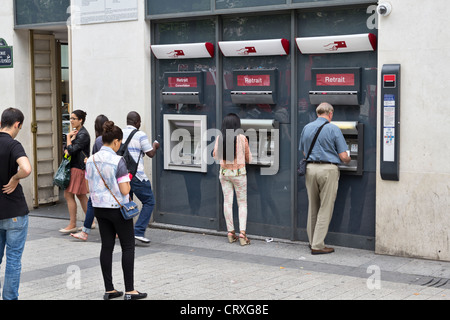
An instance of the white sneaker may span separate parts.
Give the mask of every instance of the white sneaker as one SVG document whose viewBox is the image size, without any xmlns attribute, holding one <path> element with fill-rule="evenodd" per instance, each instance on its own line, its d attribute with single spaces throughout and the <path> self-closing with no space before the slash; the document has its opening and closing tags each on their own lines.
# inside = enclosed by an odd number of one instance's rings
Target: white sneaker
<svg viewBox="0 0 450 320">
<path fill-rule="evenodd" d="M 146 238 L 142 236 L 135 236 L 135 239 L 140 241 L 144 243 L 149 243 L 151 242 L 150 239 Z"/>
</svg>

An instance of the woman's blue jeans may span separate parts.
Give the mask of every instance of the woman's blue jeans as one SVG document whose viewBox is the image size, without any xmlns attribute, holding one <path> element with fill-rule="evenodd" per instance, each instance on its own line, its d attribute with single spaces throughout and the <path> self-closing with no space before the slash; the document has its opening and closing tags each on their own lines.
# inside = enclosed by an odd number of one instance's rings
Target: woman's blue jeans
<svg viewBox="0 0 450 320">
<path fill-rule="evenodd" d="M 82 230 L 84 232 L 88 234 L 89 234 L 94 220 L 94 209 L 92 205 L 91 197 L 89 195 L 87 206 L 87 210 L 84 223 Z"/>
<path fill-rule="evenodd" d="M 24 249 L 28 231 L 28 215 L 18 217 L 0 220 L 0 265 L 1 265 L 6 248 L 6 257 L 5 278 L 3 286 L 3 300 L 18 300 L 19 293 L 18 292 L 19 288 L 22 263 L 21 265 L 22 254 Z"/>
<path fill-rule="evenodd" d="M 150 182 L 149 180 L 140 181 L 138 178 L 133 178 L 131 182 L 131 189 L 130 196 L 136 195 L 139 200 L 141 201 L 142 205 L 141 211 L 138 219 L 135 224 L 135 236 L 144 236 L 146 228 L 147 228 L 155 205 L 155 201 Z"/>
</svg>

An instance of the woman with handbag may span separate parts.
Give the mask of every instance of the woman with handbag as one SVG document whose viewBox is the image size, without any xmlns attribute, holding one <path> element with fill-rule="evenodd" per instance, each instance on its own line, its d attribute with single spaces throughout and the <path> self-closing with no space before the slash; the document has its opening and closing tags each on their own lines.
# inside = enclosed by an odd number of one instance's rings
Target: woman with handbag
<svg viewBox="0 0 450 320">
<path fill-rule="evenodd" d="M 84 125 L 86 118 L 86 112 L 79 110 L 74 110 L 70 116 L 70 122 L 73 130 L 67 134 L 66 148 L 64 152 L 66 157 L 71 157 L 70 164 L 70 181 L 69 185 L 64 191 L 64 197 L 67 203 L 70 218 L 69 225 L 65 228 L 58 230 L 62 233 L 69 234 L 77 231 L 76 225 L 77 207 L 75 196 L 77 197 L 85 214 L 87 212 L 88 194 L 85 181 L 85 158 L 89 157 L 90 140 L 90 136 Z"/>
<path fill-rule="evenodd" d="M 87 241 L 90 232 L 95 226 L 94 215 L 91 198 L 89 196 L 88 202 L 86 216 L 83 227 L 80 232 L 74 233 L 69 234 L 75 238 L 83 241 Z M 94 126 L 96 138 L 92 150 L 92 155 L 99 151 L 104 142 L 102 141 L 103 125 L 104 123 L 109 120 L 105 115 L 101 114 L 95 119 Z"/>
<path fill-rule="evenodd" d="M 245 135 L 239 133 L 240 129 L 242 132 L 240 119 L 235 113 L 229 113 L 223 120 L 221 132 L 222 134 L 218 136 L 213 153 L 214 158 L 220 160 L 220 168 L 219 179 L 221 184 L 224 197 L 224 214 L 227 226 L 228 236 L 229 243 L 232 243 L 238 240 L 242 246 L 250 244 L 250 240 L 246 236 L 247 210 L 247 186 L 246 163 L 251 162 L 252 158 L 247 139 Z M 239 226 L 240 233 L 238 237 L 235 232 L 233 218 L 233 203 L 234 195 L 233 190 L 235 191 L 239 209 Z"/>
<path fill-rule="evenodd" d="M 107 300 L 122 296 L 123 292 L 115 290 L 112 280 L 112 264 L 116 235 L 118 236 L 122 250 L 122 265 L 125 287 L 125 300 L 133 300 L 145 298 L 148 294 L 139 292 L 134 289 L 134 270 L 135 248 L 133 219 L 125 220 L 120 210 L 121 204 L 129 203 L 130 177 L 124 159 L 116 154 L 121 144 L 123 137 L 123 131 L 111 121 L 104 122 L 102 138 L 104 144 L 99 151 L 89 158 L 86 164 L 86 175 L 95 216 L 98 222 L 102 245 L 101 244 L 100 262 L 105 288 L 104 300 Z"/>
</svg>

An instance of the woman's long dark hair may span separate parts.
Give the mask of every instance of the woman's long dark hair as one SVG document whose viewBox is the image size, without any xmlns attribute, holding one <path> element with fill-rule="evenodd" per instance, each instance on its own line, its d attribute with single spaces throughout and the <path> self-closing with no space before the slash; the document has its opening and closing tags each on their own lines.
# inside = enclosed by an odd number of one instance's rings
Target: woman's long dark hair
<svg viewBox="0 0 450 320">
<path fill-rule="evenodd" d="M 98 116 L 97 117 L 95 121 L 94 126 L 96 137 L 96 138 L 102 135 L 103 131 L 103 125 L 106 121 L 110 120 L 104 115 L 102 114 Z"/>
<path fill-rule="evenodd" d="M 236 152 L 237 138 L 238 132 L 235 131 L 241 128 L 241 122 L 239 116 L 233 113 L 230 113 L 223 119 L 221 131 L 221 135 L 217 138 L 219 139 L 218 144 L 218 150 L 217 155 L 220 160 L 225 160 L 231 162 L 236 158 Z M 234 152 L 229 154 L 226 150 L 230 150 L 231 147 Z M 230 159 L 226 156 L 229 156 L 233 154 L 233 158 Z"/>
</svg>

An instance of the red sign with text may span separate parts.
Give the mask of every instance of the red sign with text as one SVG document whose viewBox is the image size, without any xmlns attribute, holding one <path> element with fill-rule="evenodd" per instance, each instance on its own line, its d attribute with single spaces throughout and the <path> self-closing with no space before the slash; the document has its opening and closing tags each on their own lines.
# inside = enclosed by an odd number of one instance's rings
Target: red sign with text
<svg viewBox="0 0 450 320">
<path fill-rule="evenodd" d="M 270 75 L 238 75 L 237 78 L 237 85 L 240 86 L 263 86 L 267 87 L 271 85 Z"/>
<path fill-rule="evenodd" d="M 197 77 L 168 77 L 168 86 L 172 88 L 195 88 L 198 86 L 197 83 Z"/>
<path fill-rule="evenodd" d="M 354 86 L 355 84 L 355 75 L 350 73 L 351 74 L 317 74 L 316 77 L 316 85 L 319 86 Z"/>
</svg>

